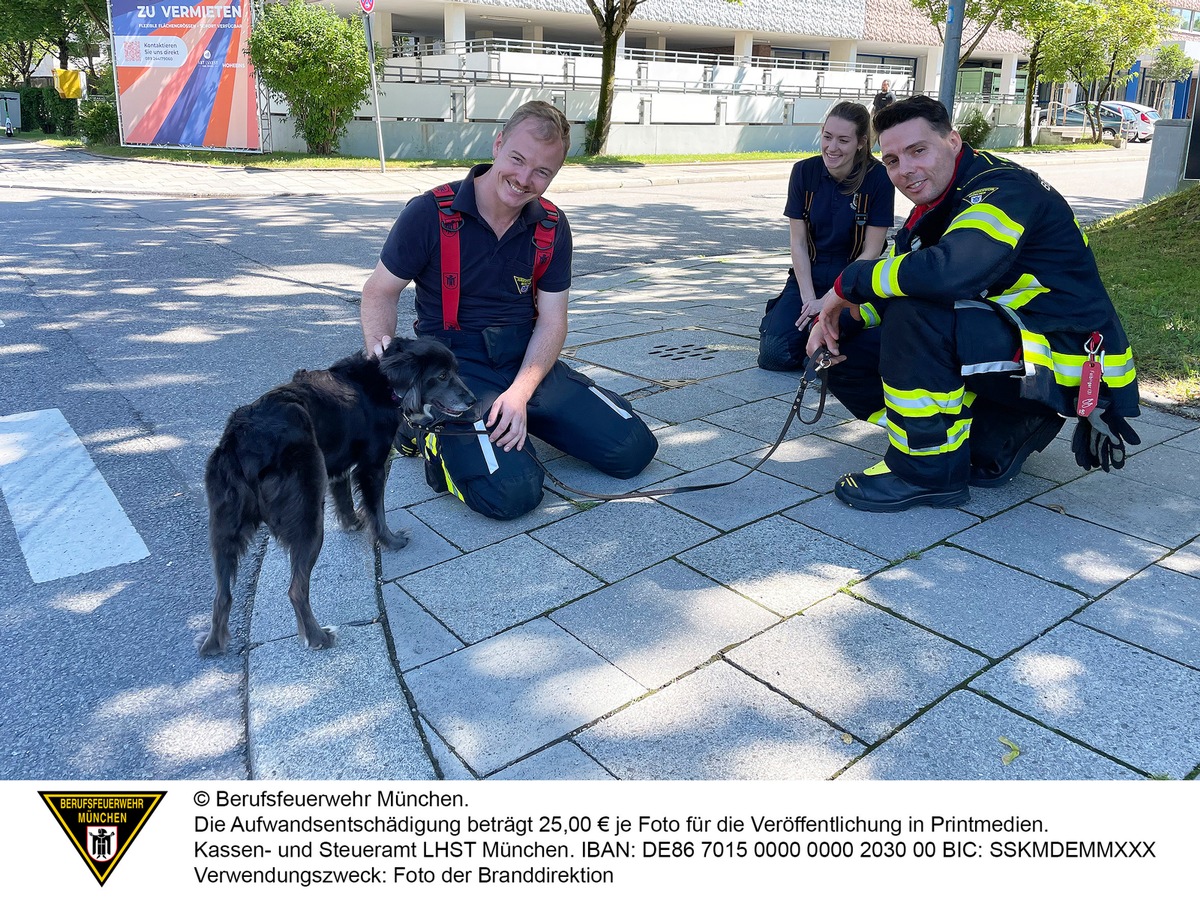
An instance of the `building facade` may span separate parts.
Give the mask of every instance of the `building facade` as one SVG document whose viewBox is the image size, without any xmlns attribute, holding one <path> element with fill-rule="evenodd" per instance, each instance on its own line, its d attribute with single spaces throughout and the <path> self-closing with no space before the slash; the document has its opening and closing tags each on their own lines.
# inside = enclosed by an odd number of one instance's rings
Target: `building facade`
<svg viewBox="0 0 1200 900">
<path fill-rule="evenodd" d="M 905 0 L 743 0 L 739 5 L 719 0 L 651 0 L 637 9 L 620 44 L 622 53 L 670 58 L 693 54 L 780 61 L 795 60 L 839 70 L 906 70 L 909 90 L 935 92 L 939 89 L 942 39 L 937 30 Z M 470 46 L 472 42 L 487 40 L 531 44 L 595 46 L 599 43 L 598 27 L 584 0 L 486 0 L 470 4 L 443 0 L 375 0 L 375 31 L 377 43 L 403 55 Z M 1017 93 L 1019 67 L 1025 60 L 1022 40 L 1016 35 L 993 28 L 973 54 L 968 67 L 990 69 L 986 85 L 991 94 Z M 354 0 L 336 0 L 335 6 L 343 13 L 355 9 Z"/>
</svg>

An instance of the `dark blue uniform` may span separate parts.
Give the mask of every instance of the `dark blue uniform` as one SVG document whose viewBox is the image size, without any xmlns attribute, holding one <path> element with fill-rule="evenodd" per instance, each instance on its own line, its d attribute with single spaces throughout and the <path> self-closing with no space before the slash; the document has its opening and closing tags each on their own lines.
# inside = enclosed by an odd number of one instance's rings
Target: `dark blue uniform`
<svg viewBox="0 0 1200 900">
<path fill-rule="evenodd" d="M 813 285 L 818 299 L 829 290 L 840 273 L 854 257 L 856 216 L 861 209 L 867 226 L 891 227 L 894 220 L 894 189 L 882 165 L 873 165 L 867 173 L 860 190 L 861 196 L 843 194 L 839 183 L 831 177 L 820 155 L 797 162 L 792 171 L 784 214 L 788 219 L 806 220 L 810 239 L 810 257 Z M 789 269 L 788 279 L 782 293 L 768 303 L 760 328 L 759 367 L 773 370 L 787 370 L 801 367 L 804 361 L 807 332 L 799 332 L 795 324 L 801 313 L 802 299 L 794 269 Z M 807 203 L 807 193 L 814 186 L 811 204 Z"/>
<path fill-rule="evenodd" d="M 951 188 L 933 207 L 917 207 L 897 236 L 891 257 L 850 264 L 841 277 L 839 293 L 858 305 L 866 330 L 842 335 L 840 350 L 848 359 L 829 371 L 829 388 L 855 416 L 885 424 L 889 433 L 888 470 L 910 484 L 931 489 L 959 489 L 982 473 L 997 459 L 1012 458 L 1014 442 L 1045 421 L 1044 448 L 1065 418 L 1074 415 L 1089 334 L 1099 332 L 1104 350 L 1099 404 L 1126 419 L 1139 415 L 1136 371 L 1127 336 L 1102 283 L 1087 239 L 1067 202 L 1033 172 L 964 144 Z"/>
<path fill-rule="evenodd" d="M 436 202 L 429 192 L 410 201 L 396 221 L 381 253 L 381 262 L 394 276 L 416 283 L 416 334 L 440 340 L 455 352 L 463 379 L 479 399 L 481 412 L 510 387 L 522 363 L 536 315 L 532 282 L 535 250 L 532 238 L 537 225 L 548 214 L 536 200 L 526 204 L 516 222 L 499 239 L 478 211 L 473 182 L 491 166 L 475 166 L 464 180 L 456 184 L 452 208 L 461 214 L 459 331 L 444 328 L 441 290 L 442 278 L 439 216 Z M 614 477 L 627 478 L 639 473 L 655 455 L 657 441 L 622 396 L 601 387 L 558 361 L 540 384 L 527 404 L 528 432 Z M 528 442 L 524 451 L 504 451 L 489 444 L 485 433 L 480 436 L 443 436 L 433 442 L 449 490 L 477 511 L 496 519 L 514 518 L 536 507 L 541 502 L 544 477 Z M 572 239 L 569 224 L 560 210 L 551 262 L 536 288 L 551 293 L 567 290 L 571 282 Z"/>
</svg>

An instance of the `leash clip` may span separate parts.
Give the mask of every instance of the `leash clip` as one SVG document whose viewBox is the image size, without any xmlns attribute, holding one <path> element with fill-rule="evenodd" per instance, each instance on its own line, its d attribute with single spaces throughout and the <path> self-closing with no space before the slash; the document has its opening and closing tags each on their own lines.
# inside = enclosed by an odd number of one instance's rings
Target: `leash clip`
<svg viewBox="0 0 1200 900">
<path fill-rule="evenodd" d="M 806 364 L 794 402 L 792 411 L 795 417 L 804 425 L 814 425 L 823 415 L 828 389 L 825 371 L 832 366 L 833 355 L 828 348 L 822 347 L 810 356 Z M 805 419 L 800 413 L 807 388 L 815 382 L 820 382 L 820 389 L 818 406 L 815 415 L 810 419 Z"/>
<path fill-rule="evenodd" d="M 810 383 L 817 380 L 821 377 L 821 372 L 831 367 L 832 363 L 832 354 L 828 348 L 822 347 L 810 357 L 805 367 L 803 380 Z"/>
</svg>

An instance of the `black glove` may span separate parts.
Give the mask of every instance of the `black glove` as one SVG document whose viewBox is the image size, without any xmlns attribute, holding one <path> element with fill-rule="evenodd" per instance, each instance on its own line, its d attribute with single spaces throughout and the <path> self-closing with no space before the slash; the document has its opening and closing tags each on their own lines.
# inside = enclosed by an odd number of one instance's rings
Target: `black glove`
<svg viewBox="0 0 1200 900">
<path fill-rule="evenodd" d="M 1124 467 L 1126 454 L 1125 445 L 1137 445 L 1141 443 L 1140 438 L 1127 420 L 1111 409 L 1102 411 L 1098 408 L 1092 410 L 1086 418 L 1079 418 L 1072 439 L 1072 448 L 1077 464 L 1087 471 L 1100 467 L 1106 472 Z"/>
</svg>

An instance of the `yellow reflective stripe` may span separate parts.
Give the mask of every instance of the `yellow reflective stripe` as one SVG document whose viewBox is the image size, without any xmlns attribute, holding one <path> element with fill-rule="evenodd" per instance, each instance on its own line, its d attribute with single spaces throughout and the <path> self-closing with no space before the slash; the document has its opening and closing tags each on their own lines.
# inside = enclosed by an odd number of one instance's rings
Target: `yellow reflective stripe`
<svg viewBox="0 0 1200 900">
<path fill-rule="evenodd" d="M 874 424 L 886 427 L 888 421 L 886 411 L 886 409 L 881 409 L 868 416 L 867 421 Z"/>
<path fill-rule="evenodd" d="M 988 300 L 1011 309 L 1017 309 L 1025 305 L 1042 293 L 1048 292 L 1050 289 L 1042 285 L 1031 273 L 1027 273 L 1017 280 L 1005 293 L 988 297 Z"/>
<path fill-rule="evenodd" d="M 898 286 L 898 270 L 901 262 L 907 254 L 883 259 L 874 266 L 872 272 L 872 290 L 875 295 L 881 297 L 888 297 L 905 296 Z"/>
<path fill-rule="evenodd" d="M 959 420 L 948 429 L 946 442 L 936 447 L 915 449 L 909 446 L 906 432 L 896 424 L 889 422 L 888 433 L 890 444 L 908 456 L 927 456 L 938 455 L 952 452 L 960 448 L 969 437 L 972 419 L 968 418 Z"/>
<path fill-rule="evenodd" d="M 995 240 L 1015 248 L 1025 229 L 1012 219 L 999 208 L 990 204 L 979 203 L 971 206 L 954 218 L 945 233 L 964 228 L 973 228 L 983 232 Z"/>
<path fill-rule="evenodd" d="M 859 307 L 863 322 L 865 327 L 874 327 L 880 324 L 882 318 L 872 303 L 862 303 Z"/>
<path fill-rule="evenodd" d="M 893 410 L 902 416 L 915 417 L 926 417 L 941 414 L 955 415 L 961 413 L 964 404 L 965 386 L 950 392 L 933 392 L 920 389 L 906 390 L 898 390 L 883 382 L 884 400 L 887 408 Z"/>
<path fill-rule="evenodd" d="M 1089 240 L 1086 232 L 1076 216 L 1074 221 L 1081 234 L 1085 247 L 1089 245 Z"/>
<path fill-rule="evenodd" d="M 448 490 L 461 501 L 466 502 L 464 496 L 454 483 L 449 471 L 446 466 L 443 459 L 438 454 L 438 447 L 436 435 L 432 433 L 426 434 L 426 459 L 432 458 L 437 460 L 443 471 Z"/>
<path fill-rule="evenodd" d="M 1021 335 L 1026 364 L 1039 365 L 1053 371 L 1056 383 L 1063 386 L 1074 387 L 1080 384 L 1082 367 L 1087 359 L 1087 355 L 1061 353 L 1052 350 L 1047 339 L 1043 335 L 1022 330 Z M 1128 386 L 1136 377 L 1136 369 L 1130 347 L 1122 354 L 1102 354 L 1102 382 L 1112 388 Z"/>
</svg>

